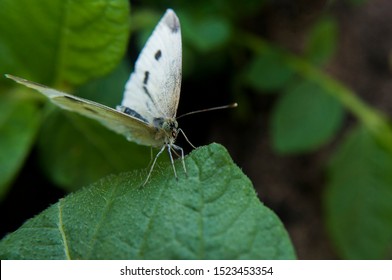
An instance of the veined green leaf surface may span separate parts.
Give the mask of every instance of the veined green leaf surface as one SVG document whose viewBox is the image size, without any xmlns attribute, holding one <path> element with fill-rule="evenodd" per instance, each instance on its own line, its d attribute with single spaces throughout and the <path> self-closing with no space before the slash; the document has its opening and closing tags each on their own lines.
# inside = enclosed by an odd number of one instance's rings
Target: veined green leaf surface
<svg viewBox="0 0 392 280">
<path fill-rule="evenodd" d="M 0 243 L 0 259 L 294 259 L 295 254 L 287 233 L 276 215 L 259 201 L 250 181 L 232 161 L 226 150 L 217 143 L 197 149 L 186 158 L 187 176 L 183 172 L 180 160 L 175 162 L 180 178 L 175 179 L 170 165 L 153 173 L 151 179 L 146 186 L 141 187 L 147 173 L 131 172 L 116 176 L 110 176 L 62 199 L 37 216 L 29 220 L 15 232 L 8 235 Z"/>
</svg>

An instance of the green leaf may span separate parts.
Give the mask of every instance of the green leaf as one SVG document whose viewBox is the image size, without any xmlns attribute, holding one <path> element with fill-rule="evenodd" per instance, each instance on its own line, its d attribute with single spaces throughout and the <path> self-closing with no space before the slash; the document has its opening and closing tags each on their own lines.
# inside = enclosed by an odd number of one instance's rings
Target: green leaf
<svg viewBox="0 0 392 280">
<path fill-rule="evenodd" d="M 8 73 L 25 77 L 48 85 L 65 86 L 82 84 L 88 80 L 106 74 L 116 66 L 125 52 L 129 30 L 129 0 L 86 0 L 82 1 L 44 0 L 31 1 L 27 0 L 1 0 L 0 5 L 0 32 L 1 36 L 0 45 L 0 73 Z"/>
<path fill-rule="evenodd" d="M 381 148 L 367 130 L 360 128 L 353 131 L 347 138 L 334 156 L 330 164 L 326 198 L 326 204 L 327 224 L 333 240 L 342 257 L 348 259 L 390 259 L 392 255 L 392 172 L 392 155 Z"/>
<path fill-rule="evenodd" d="M 192 14 L 187 13 L 183 13 L 179 15 L 181 22 L 182 29 L 184 40 L 190 42 L 191 45 L 200 51 L 205 52 L 211 51 L 221 47 L 226 44 L 230 36 L 231 30 L 231 26 L 229 22 L 223 17 L 215 15 L 212 17 L 207 17 L 197 18 Z"/>
<path fill-rule="evenodd" d="M 255 57 L 245 70 L 245 81 L 251 86 L 255 89 L 260 91 L 264 93 L 267 93 L 279 90 L 285 87 L 288 82 L 292 79 L 294 72 L 291 68 L 286 62 L 282 54 L 278 51 L 271 49 L 272 50 L 267 50 L 261 53 Z"/>
<path fill-rule="evenodd" d="M 172 167 L 168 165 L 160 171 L 154 172 L 148 185 L 141 187 L 147 173 L 132 172 L 116 176 L 111 176 L 66 197 L 37 216 L 29 220 L 15 232 L 8 235 L 0 243 L 0 259 L 294 259 L 295 254 L 287 233 L 276 215 L 259 201 L 250 181 L 232 161 L 226 150 L 217 143 L 196 150 L 186 157 L 188 176 L 183 173 L 181 162 L 175 161 L 179 176 L 178 182 L 174 177 Z"/>
<path fill-rule="evenodd" d="M 271 130 L 273 146 L 276 151 L 282 153 L 296 153 L 312 151 L 318 148 L 331 139 L 341 125 L 343 114 L 343 107 L 321 87 L 310 82 L 302 82 L 290 88 L 280 98 L 273 113 L 271 121 Z"/>
<path fill-rule="evenodd" d="M 8 190 L 9 186 L 21 167 L 31 148 L 40 123 L 40 114 L 35 105 L 25 101 L 7 98 L 5 95 L 0 95 L 0 178 L 0 199 L 3 198 Z"/>
<path fill-rule="evenodd" d="M 117 173 L 147 166 L 150 159 L 150 148 L 137 145 L 126 140 L 124 136 L 115 133 L 109 130 L 97 122 L 70 112 L 61 112 L 57 110 L 50 114 L 44 123 L 39 139 L 39 147 L 40 159 L 45 172 L 51 179 L 56 184 L 68 190 L 74 190 L 78 189 L 84 185 L 92 183 L 102 177 L 112 173 Z"/>
<path fill-rule="evenodd" d="M 112 108 L 114 108 L 121 103 L 123 96 L 125 85 L 130 76 L 130 70 L 129 61 L 123 60 L 117 67 L 117 68 L 106 76 L 102 78 L 95 80 L 83 85 L 75 90 L 74 94 L 89 100 L 103 104 Z"/>
<path fill-rule="evenodd" d="M 331 18 L 321 18 L 313 27 L 310 32 L 306 48 L 306 57 L 316 64 L 322 64 L 328 61 L 335 52 L 337 44 L 338 36 L 338 28 L 337 24 L 335 20 Z"/>
</svg>

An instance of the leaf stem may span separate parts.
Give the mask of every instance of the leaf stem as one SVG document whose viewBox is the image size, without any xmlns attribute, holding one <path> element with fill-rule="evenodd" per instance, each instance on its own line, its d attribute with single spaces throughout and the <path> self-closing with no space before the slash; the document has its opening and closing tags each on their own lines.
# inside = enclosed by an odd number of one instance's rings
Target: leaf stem
<svg viewBox="0 0 392 280">
<path fill-rule="evenodd" d="M 265 52 L 272 49 L 277 50 L 281 53 L 283 59 L 297 74 L 307 79 L 312 81 L 325 89 L 329 94 L 335 98 L 349 110 L 379 142 L 385 148 L 391 152 L 392 152 L 392 130 L 389 124 L 389 118 L 381 112 L 369 106 L 364 102 L 350 89 L 338 81 L 329 76 L 305 60 L 299 57 L 289 53 L 275 46 L 259 37 L 249 33 L 237 32 L 236 41 L 257 54 Z"/>
</svg>

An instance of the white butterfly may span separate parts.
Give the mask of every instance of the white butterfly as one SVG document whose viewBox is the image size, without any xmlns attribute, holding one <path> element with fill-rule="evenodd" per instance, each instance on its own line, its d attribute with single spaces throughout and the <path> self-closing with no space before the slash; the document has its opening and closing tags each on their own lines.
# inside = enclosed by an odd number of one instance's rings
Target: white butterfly
<svg viewBox="0 0 392 280">
<path fill-rule="evenodd" d="M 26 86 L 37 90 L 46 96 L 55 104 L 66 110 L 73 111 L 98 121 L 108 128 L 125 136 L 128 140 L 143 145 L 161 148 L 155 157 L 143 186 L 149 179 L 157 159 L 162 152 L 167 148 L 176 179 L 177 175 L 171 151 L 177 151 L 181 153 L 182 164 L 185 172 L 184 152 L 182 148 L 174 144 L 179 132 L 182 132 L 186 140 L 190 143 L 182 130 L 178 126 L 176 115 L 180 94 L 182 67 L 182 51 L 180 22 L 173 10 L 168 9 L 147 41 L 136 62 L 134 70 L 126 84 L 123 99 L 121 105 L 114 109 L 98 103 L 58 91 L 24 79 L 7 74 L 6 77 Z M 234 107 L 238 104 L 213 108 L 207 110 Z M 201 110 L 193 113 L 206 110 Z"/>
</svg>

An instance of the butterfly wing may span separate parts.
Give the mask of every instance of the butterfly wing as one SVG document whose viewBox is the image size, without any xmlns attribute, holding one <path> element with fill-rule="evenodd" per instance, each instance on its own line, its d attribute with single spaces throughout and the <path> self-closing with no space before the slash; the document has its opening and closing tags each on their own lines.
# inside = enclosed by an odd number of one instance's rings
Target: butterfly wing
<svg viewBox="0 0 392 280">
<path fill-rule="evenodd" d="M 149 123 L 153 123 L 155 118 L 175 118 L 179 100 L 181 83 L 182 61 L 181 33 L 179 20 L 173 10 L 168 9 L 147 41 L 136 62 L 134 71 L 131 75 L 126 85 L 122 105 L 133 110 L 144 117 Z"/>
<path fill-rule="evenodd" d="M 26 86 L 34 89 L 45 95 L 55 104 L 64 109 L 76 112 L 90 118 L 98 121 L 108 128 L 127 137 L 128 141 L 133 141 L 141 145 L 154 146 L 162 146 L 161 142 L 157 140 L 155 136 L 156 130 L 154 127 L 142 120 L 132 116 L 123 113 L 101 104 L 85 99 L 61 92 L 39 84 L 17 77 L 10 75 L 6 75 L 6 77 Z"/>
</svg>

